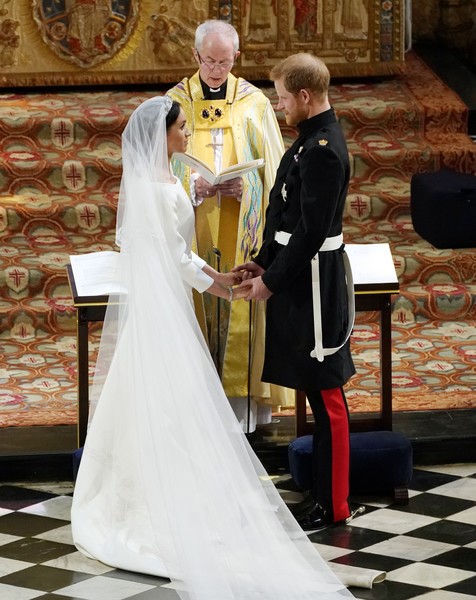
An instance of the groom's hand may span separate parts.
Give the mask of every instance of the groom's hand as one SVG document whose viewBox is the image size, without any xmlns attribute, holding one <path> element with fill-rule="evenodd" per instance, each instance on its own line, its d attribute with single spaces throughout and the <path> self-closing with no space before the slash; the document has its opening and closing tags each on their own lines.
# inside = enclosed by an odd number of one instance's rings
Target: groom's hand
<svg viewBox="0 0 476 600">
<path fill-rule="evenodd" d="M 259 300 L 263 301 L 268 299 L 272 296 L 272 292 L 266 286 L 263 282 L 261 276 L 260 276 L 245 280 L 236 288 L 241 292 L 243 290 L 247 290 L 247 294 L 244 296 L 245 300 Z"/>
</svg>

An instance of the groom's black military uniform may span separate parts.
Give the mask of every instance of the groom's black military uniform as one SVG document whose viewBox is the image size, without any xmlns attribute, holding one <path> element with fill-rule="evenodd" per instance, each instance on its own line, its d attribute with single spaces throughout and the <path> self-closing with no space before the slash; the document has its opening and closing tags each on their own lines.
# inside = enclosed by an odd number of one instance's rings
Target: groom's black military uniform
<svg viewBox="0 0 476 600">
<path fill-rule="evenodd" d="M 345 339 L 349 319 L 347 289 L 342 246 L 338 237 L 342 232 L 342 218 L 348 186 L 350 169 L 346 142 L 332 108 L 298 124 L 299 136 L 282 158 L 270 196 L 262 247 L 254 261 L 266 270 L 261 279 L 273 294 L 267 302 L 265 359 L 262 379 L 268 382 L 306 391 L 318 426 L 314 442 L 315 488 L 313 492 L 316 499 L 325 509 L 330 522 L 348 518 L 348 413 L 342 387 L 355 371 L 348 341 L 335 353 L 324 357 L 322 362 L 311 356 L 315 343 L 311 265 L 314 256 L 329 238 L 339 243 L 337 249 L 319 252 L 320 294 L 323 348 L 337 348 Z M 337 457 L 342 450 L 344 456 Z"/>
</svg>

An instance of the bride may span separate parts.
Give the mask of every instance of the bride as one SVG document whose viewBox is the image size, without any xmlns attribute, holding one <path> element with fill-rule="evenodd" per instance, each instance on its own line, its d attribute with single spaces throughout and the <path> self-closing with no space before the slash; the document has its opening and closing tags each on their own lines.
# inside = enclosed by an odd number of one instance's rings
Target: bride
<svg viewBox="0 0 476 600">
<path fill-rule="evenodd" d="M 147 100 L 133 113 L 123 135 L 123 175 L 120 192 L 117 230 L 121 247 L 118 276 L 124 292 L 109 300 L 92 391 L 91 420 L 73 497 L 72 522 L 74 542 L 81 552 L 110 566 L 172 579 L 182 600 L 340 600 L 353 597 L 332 572 L 294 519 L 248 443 L 224 393 L 193 310 L 191 287 L 232 300 L 240 291 L 231 288 L 236 274 L 220 274 L 191 252 L 194 223 L 193 208 L 179 180 L 170 173 L 171 154 L 185 151 L 189 134 L 182 108 L 166 96 Z"/>
</svg>

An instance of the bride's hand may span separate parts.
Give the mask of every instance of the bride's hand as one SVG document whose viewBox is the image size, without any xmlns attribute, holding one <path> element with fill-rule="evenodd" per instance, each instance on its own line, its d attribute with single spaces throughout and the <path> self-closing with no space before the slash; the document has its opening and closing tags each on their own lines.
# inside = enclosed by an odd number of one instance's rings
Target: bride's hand
<svg viewBox="0 0 476 600">
<path fill-rule="evenodd" d="M 226 287 L 233 286 L 240 284 L 242 280 L 240 274 L 230 271 L 231 272 L 217 274 L 217 281 L 221 284 Z"/>
</svg>

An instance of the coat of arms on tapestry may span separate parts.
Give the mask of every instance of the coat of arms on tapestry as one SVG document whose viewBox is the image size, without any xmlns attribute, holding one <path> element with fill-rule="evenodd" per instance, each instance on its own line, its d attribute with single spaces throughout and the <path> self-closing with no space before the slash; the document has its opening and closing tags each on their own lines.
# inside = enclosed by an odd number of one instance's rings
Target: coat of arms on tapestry
<svg viewBox="0 0 476 600">
<path fill-rule="evenodd" d="M 133 30 L 137 20 L 138 9 L 137 2 L 129 0 L 33 0 L 34 19 L 38 25 L 43 40 L 60 58 L 76 64 L 82 68 L 89 68 L 111 58 L 126 44 Z"/>
</svg>

